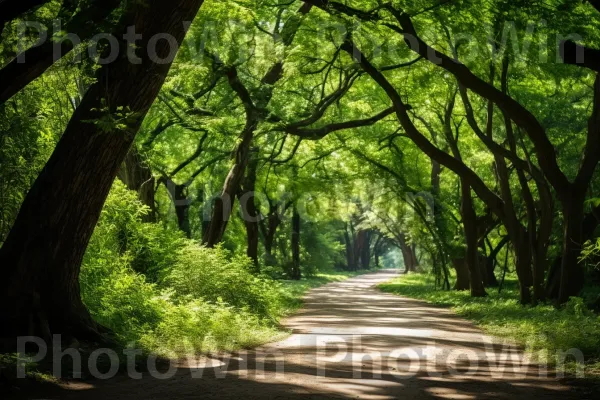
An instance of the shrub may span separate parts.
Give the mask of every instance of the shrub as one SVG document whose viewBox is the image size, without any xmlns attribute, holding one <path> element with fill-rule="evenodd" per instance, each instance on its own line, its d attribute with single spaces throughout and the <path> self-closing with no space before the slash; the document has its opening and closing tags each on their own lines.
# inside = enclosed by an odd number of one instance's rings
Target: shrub
<svg viewBox="0 0 600 400">
<path fill-rule="evenodd" d="M 230 253 L 221 248 L 209 249 L 190 243 L 179 250 L 174 265 L 163 283 L 172 288 L 178 299 L 201 298 L 212 303 L 223 302 L 242 310 L 247 310 L 260 316 L 265 317 L 275 318 L 279 309 L 277 283 L 269 279 L 254 276 L 250 271 L 252 267 L 252 262 L 248 257 L 242 256 L 232 257 Z"/>
<path fill-rule="evenodd" d="M 271 320 L 278 312 L 278 289 L 274 282 L 253 276 L 249 271 L 250 261 L 245 257 L 231 257 L 225 250 L 204 248 L 161 225 L 142 223 L 139 218 L 147 210 L 137 199 L 136 194 L 127 190 L 120 182 L 116 182 L 109 196 L 84 258 L 80 276 L 82 298 L 97 322 L 111 329 L 122 344 L 136 342 L 147 351 L 165 355 L 183 355 L 188 352 L 209 351 L 253 346 L 277 338 L 280 334 Z"/>
</svg>

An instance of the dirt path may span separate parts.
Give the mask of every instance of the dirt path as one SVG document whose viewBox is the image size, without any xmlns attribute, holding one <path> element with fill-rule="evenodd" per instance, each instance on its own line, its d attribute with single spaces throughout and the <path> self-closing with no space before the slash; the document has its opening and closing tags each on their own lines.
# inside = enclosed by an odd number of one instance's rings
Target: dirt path
<svg viewBox="0 0 600 400">
<path fill-rule="evenodd" d="M 540 378 L 541 368 L 521 363 L 522 355 L 491 343 L 492 339 L 484 335 L 470 323 L 457 317 L 447 310 L 430 306 L 422 302 L 379 292 L 373 286 L 394 277 L 395 272 L 383 272 L 361 276 L 313 290 L 307 297 L 305 308 L 284 323 L 294 331 L 288 339 L 250 352 L 190 360 L 179 364 L 174 376 L 166 379 L 156 379 L 145 373 L 143 378 L 138 380 L 122 377 L 104 381 L 99 380 L 62 387 L 33 398 L 56 399 L 277 399 L 466 399 L 574 399 L 580 397 L 551 378 Z"/>
</svg>

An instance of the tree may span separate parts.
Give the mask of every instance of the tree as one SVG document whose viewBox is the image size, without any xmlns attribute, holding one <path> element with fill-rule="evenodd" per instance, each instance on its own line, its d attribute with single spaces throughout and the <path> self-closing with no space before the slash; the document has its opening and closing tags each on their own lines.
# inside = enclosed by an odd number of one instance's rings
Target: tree
<svg viewBox="0 0 600 400">
<path fill-rule="evenodd" d="M 3 278 L 2 287 L 2 336 L 12 338 L 19 335 L 35 333 L 49 340 L 52 333 L 62 333 L 67 341 L 73 337 L 97 339 L 98 329 L 81 301 L 78 278 L 83 255 L 109 190 L 144 118 L 157 95 L 170 68 L 175 51 L 166 40 L 156 45 L 156 56 L 164 62 L 158 63 L 149 57 L 149 42 L 154 35 L 167 33 L 173 36 L 176 44 L 182 43 L 185 33 L 184 21 L 192 21 L 202 4 L 202 0 L 180 0 L 176 5 L 162 1 L 146 7 L 132 6 L 124 12 L 119 26 L 133 26 L 144 35 L 136 53 L 143 61 L 139 64 L 131 63 L 127 56 L 127 43 L 121 41 L 121 51 L 119 60 L 99 69 L 96 83 L 89 88 L 46 166 L 27 195 L 12 229 L 0 251 Z M 123 29 L 116 29 L 121 38 Z"/>
</svg>

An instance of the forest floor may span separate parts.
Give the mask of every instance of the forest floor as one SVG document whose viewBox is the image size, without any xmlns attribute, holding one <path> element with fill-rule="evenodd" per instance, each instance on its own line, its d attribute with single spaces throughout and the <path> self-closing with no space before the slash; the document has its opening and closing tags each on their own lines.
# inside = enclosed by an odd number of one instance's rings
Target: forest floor
<svg viewBox="0 0 600 400">
<path fill-rule="evenodd" d="M 396 277 L 397 272 L 388 270 L 360 276 L 314 289 L 306 296 L 304 308 L 283 322 L 293 333 L 287 339 L 255 349 L 228 354 L 218 354 L 173 362 L 171 372 L 159 379 L 144 371 L 140 380 L 121 375 L 109 380 L 97 380 L 58 385 L 44 389 L 43 394 L 22 393 L 20 398 L 37 399 L 246 399 L 400 399 L 582 399 L 582 394 L 559 382 L 551 371 L 529 362 L 518 349 L 483 333 L 471 323 L 457 316 L 449 310 L 433 306 L 423 302 L 380 292 L 375 286 Z"/>
</svg>

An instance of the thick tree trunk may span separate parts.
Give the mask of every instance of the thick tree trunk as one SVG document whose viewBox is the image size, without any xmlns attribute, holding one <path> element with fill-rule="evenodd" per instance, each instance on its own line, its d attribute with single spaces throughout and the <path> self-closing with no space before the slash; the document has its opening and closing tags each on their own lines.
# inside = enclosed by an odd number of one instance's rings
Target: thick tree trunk
<svg viewBox="0 0 600 400">
<path fill-rule="evenodd" d="M 256 127 L 257 121 L 249 121 L 241 135 L 241 141 L 235 151 L 235 156 L 234 163 L 229 172 L 224 183 L 220 197 L 215 201 L 209 227 L 203 239 L 207 247 L 213 247 L 221 242 L 231 215 L 234 201 L 250 157 L 251 144 Z"/>
<path fill-rule="evenodd" d="M 362 269 L 368 269 L 370 260 L 370 230 L 359 230 L 356 235 L 355 243 L 354 248 L 355 261 L 357 265 Z"/>
<path fill-rule="evenodd" d="M 40 335 L 49 340 L 49 333 L 62 333 L 66 337 L 97 338 L 97 328 L 81 300 L 78 279 L 84 253 L 114 179 L 148 110 L 156 97 L 170 68 L 170 63 L 155 64 L 147 58 L 147 43 L 155 34 L 169 33 L 181 44 L 185 34 L 183 21 L 192 21 L 201 5 L 201 0 L 154 1 L 151 6 L 136 5 L 126 12 L 122 26 L 135 26 L 137 32 L 144 35 L 138 46 L 142 64 L 133 64 L 125 57 L 100 69 L 97 82 L 89 89 L 68 125 L 48 162 L 26 197 L 13 227 L 0 252 L 0 272 L 3 277 L 0 287 L 0 335 L 11 340 L 20 335 Z M 107 113 L 116 113 L 122 108 L 131 112 L 126 121 L 126 128 L 106 130 L 105 126 L 89 122 L 107 117 Z M 165 40 L 156 46 L 157 56 L 167 59 L 171 49 Z M 120 43 L 124 53 L 127 48 L 126 43 Z M 116 36 L 120 38 L 124 32 L 118 32 Z"/>
<path fill-rule="evenodd" d="M 453 258 L 452 262 L 454 266 L 456 274 L 456 282 L 453 290 L 462 291 L 470 290 L 470 277 L 469 270 L 465 258 Z"/>
<path fill-rule="evenodd" d="M 247 235 L 247 256 L 252 259 L 256 272 L 260 272 L 260 268 L 258 256 L 259 232 L 259 227 L 260 213 L 257 208 L 255 202 L 255 188 L 258 163 L 258 150 L 256 149 L 248 165 L 246 175 L 242 182 L 240 194 L 240 205 Z"/>
<path fill-rule="evenodd" d="M 419 265 L 419 261 L 417 258 L 417 248 L 415 243 L 413 242 L 410 247 L 411 248 L 412 262 L 413 267 L 413 271 L 417 272 Z"/>
<path fill-rule="evenodd" d="M 300 234 L 301 222 L 300 215 L 295 204 L 294 205 L 293 209 L 292 226 L 292 235 L 291 239 L 292 255 L 292 263 L 291 278 L 295 280 L 301 280 L 300 255 Z"/>
<path fill-rule="evenodd" d="M 477 222 L 476 214 L 474 209 L 470 186 L 462 179 L 461 184 L 462 201 L 461 199 L 461 211 L 465 235 L 466 246 L 465 255 L 465 262 L 469 272 L 470 288 L 472 297 L 483 297 L 487 296 L 484 286 L 479 265 Z"/>
<path fill-rule="evenodd" d="M 373 251 L 375 267 L 379 269 L 380 264 L 379 259 L 380 251 L 380 247 L 383 242 L 383 236 L 380 235 L 382 234 L 378 234 L 377 240 L 375 242 L 373 246 Z"/>
<path fill-rule="evenodd" d="M 559 296 L 562 260 L 562 255 L 554 260 L 551 264 L 546 283 L 546 296 L 557 301 Z M 593 238 L 594 233 L 600 222 L 600 207 L 595 207 L 592 211 L 584 216 L 582 226 L 583 243 Z"/>
<path fill-rule="evenodd" d="M 400 233 L 397 238 L 399 246 L 401 250 L 403 257 L 405 269 L 404 273 L 412 272 L 416 271 L 416 258 L 410 245 L 407 242 L 405 233 Z"/>
<path fill-rule="evenodd" d="M 583 265 L 578 261 L 583 243 L 583 227 L 584 214 L 583 210 L 585 197 L 581 194 L 573 193 L 573 196 L 568 200 L 563 202 L 563 214 L 564 222 L 562 260 L 560 274 L 560 285 L 558 301 L 562 304 L 568 301 L 569 297 L 578 295 L 584 284 L 584 272 Z"/>
<path fill-rule="evenodd" d="M 145 222 L 156 222 L 156 216 L 155 193 L 154 189 L 155 183 L 155 179 L 150 168 L 145 163 L 141 156 L 135 147 L 132 147 L 128 153 L 125 160 L 118 173 L 118 177 L 127 187 L 130 190 L 136 191 L 141 202 L 148 207 L 150 211 L 141 218 Z"/>
<path fill-rule="evenodd" d="M 266 219 L 261 219 L 259 226 L 263 236 L 265 251 L 265 261 L 267 265 L 275 265 L 276 261 L 273 254 L 273 246 L 276 234 L 286 210 L 292 205 L 292 202 L 286 202 L 280 209 L 280 204 L 268 198 L 269 204 L 269 212 Z"/>
</svg>

